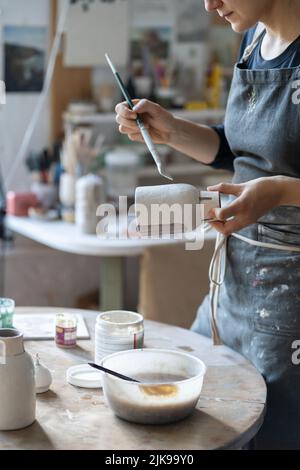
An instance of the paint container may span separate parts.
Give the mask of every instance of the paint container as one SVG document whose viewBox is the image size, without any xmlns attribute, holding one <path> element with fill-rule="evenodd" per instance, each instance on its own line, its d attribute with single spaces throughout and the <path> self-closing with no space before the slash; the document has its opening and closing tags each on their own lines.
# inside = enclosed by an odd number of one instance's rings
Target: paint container
<svg viewBox="0 0 300 470">
<path fill-rule="evenodd" d="M 106 356 L 119 351 L 134 349 L 139 349 L 143 347 L 144 337 L 144 327 L 143 316 L 135 312 L 125 311 L 116 311 L 104 312 L 98 315 L 96 323 L 95 338 L 95 363 L 100 365 L 103 358 Z"/>
<path fill-rule="evenodd" d="M 9 215 L 21 217 L 28 217 L 28 211 L 30 207 L 38 207 L 39 204 L 37 196 L 31 192 L 26 193 L 22 193 L 11 191 L 7 193 L 6 202 L 6 213 Z"/>
<path fill-rule="evenodd" d="M 15 308 L 15 304 L 14 300 L 6 298 L 0 298 L 0 328 L 12 328 L 13 326 L 13 316 Z"/>
<path fill-rule="evenodd" d="M 77 338 L 77 317 L 74 315 L 66 313 L 61 313 L 56 315 L 55 340 L 57 346 L 64 348 L 72 348 L 76 346 Z"/>
</svg>

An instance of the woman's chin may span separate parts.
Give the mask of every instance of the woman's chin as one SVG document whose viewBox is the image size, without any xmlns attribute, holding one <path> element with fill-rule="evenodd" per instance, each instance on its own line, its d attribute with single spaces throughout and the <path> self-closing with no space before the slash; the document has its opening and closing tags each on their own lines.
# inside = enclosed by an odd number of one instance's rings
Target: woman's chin
<svg viewBox="0 0 300 470">
<path fill-rule="evenodd" d="M 255 25 L 253 25 L 240 21 L 234 21 L 236 22 L 231 22 L 231 26 L 233 31 L 237 33 L 242 33 L 246 31 Z"/>
</svg>

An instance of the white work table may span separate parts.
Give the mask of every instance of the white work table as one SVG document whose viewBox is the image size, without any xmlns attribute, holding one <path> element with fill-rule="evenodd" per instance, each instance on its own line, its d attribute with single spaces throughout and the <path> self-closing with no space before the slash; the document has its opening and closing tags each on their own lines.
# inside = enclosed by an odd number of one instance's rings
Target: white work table
<svg viewBox="0 0 300 470">
<path fill-rule="evenodd" d="M 11 230 L 35 241 L 55 249 L 70 253 L 82 255 L 110 257 L 115 257 L 122 256 L 127 257 L 141 255 L 147 247 L 155 246 L 168 245 L 172 243 L 183 243 L 179 240 L 159 239 L 144 239 L 140 238 L 134 239 L 107 239 L 93 235 L 81 234 L 75 225 L 61 221 L 40 221 L 25 217 L 6 216 L 6 227 Z"/>
<path fill-rule="evenodd" d="M 79 255 L 84 255 L 101 257 L 100 272 L 100 286 L 101 310 L 119 309 L 123 307 L 123 264 L 126 257 L 138 256 L 143 255 L 144 251 L 149 247 L 183 243 L 185 241 L 170 239 L 146 239 L 142 238 L 126 239 L 119 239 L 105 238 L 101 236 L 81 234 L 75 225 L 61 221 L 42 221 L 24 217 L 6 216 L 5 223 L 7 229 L 54 249 Z M 215 233 L 212 231 L 205 236 L 210 239 L 215 238 Z"/>
</svg>

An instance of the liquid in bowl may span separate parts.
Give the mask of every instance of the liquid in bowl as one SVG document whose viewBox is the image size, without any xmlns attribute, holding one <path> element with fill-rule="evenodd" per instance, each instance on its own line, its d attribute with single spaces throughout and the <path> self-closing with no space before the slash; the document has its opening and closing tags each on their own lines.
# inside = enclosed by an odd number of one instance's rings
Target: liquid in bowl
<svg viewBox="0 0 300 470">
<path fill-rule="evenodd" d="M 164 424 L 178 421 L 188 416 L 193 410 L 197 404 L 201 390 L 206 367 L 200 359 L 190 355 L 172 350 L 144 349 L 113 354 L 103 360 L 102 365 L 122 373 L 140 381 L 140 383 L 126 381 L 104 374 L 103 387 L 105 397 L 109 405 L 116 415 L 128 421 L 145 424 Z"/>
</svg>

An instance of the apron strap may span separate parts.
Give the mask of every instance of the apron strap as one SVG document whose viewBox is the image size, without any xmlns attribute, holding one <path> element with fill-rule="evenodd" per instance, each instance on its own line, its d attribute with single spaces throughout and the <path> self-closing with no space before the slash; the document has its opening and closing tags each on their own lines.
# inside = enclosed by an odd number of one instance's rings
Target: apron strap
<svg viewBox="0 0 300 470">
<path fill-rule="evenodd" d="M 244 52 L 243 56 L 241 60 L 242 63 L 246 63 L 250 57 L 255 48 L 261 39 L 265 32 L 265 27 L 262 23 L 258 23 L 252 42 L 249 46 L 247 46 Z"/>
<path fill-rule="evenodd" d="M 210 305 L 210 320 L 212 336 L 214 345 L 223 345 L 219 334 L 217 323 L 217 312 L 220 286 L 223 284 L 225 276 L 226 267 L 227 245 L 227 237 L 219 233 L 218 232 L 214 253 L 210 265 L 209 269 L 210 291 L 209 295 Z"/>
<path fill-rule="evenodd" d="M 209 272 L 210 290 L 209 294 L 210 306 L 210 319 L 212 336 L 214 345 L 222 345 L 217 323 L 217 314 L 219 295 L 220 288 L 224 281 L 225 277 L 226 267 L 227 247 L 228 237 L 223 235 L 218 232 L 217 235 L 214 253 L 210 263 Z M 232 236 L 247 243 L 252 246 L 254 246 L 271 249 L 293 252 L 300 252 L 300 246 L 266 243 L 250 239 L 239 234 L 233 233 Z M 204 231 L 207 231 L 212 228 L 207 226 Z"/>
</svg>

